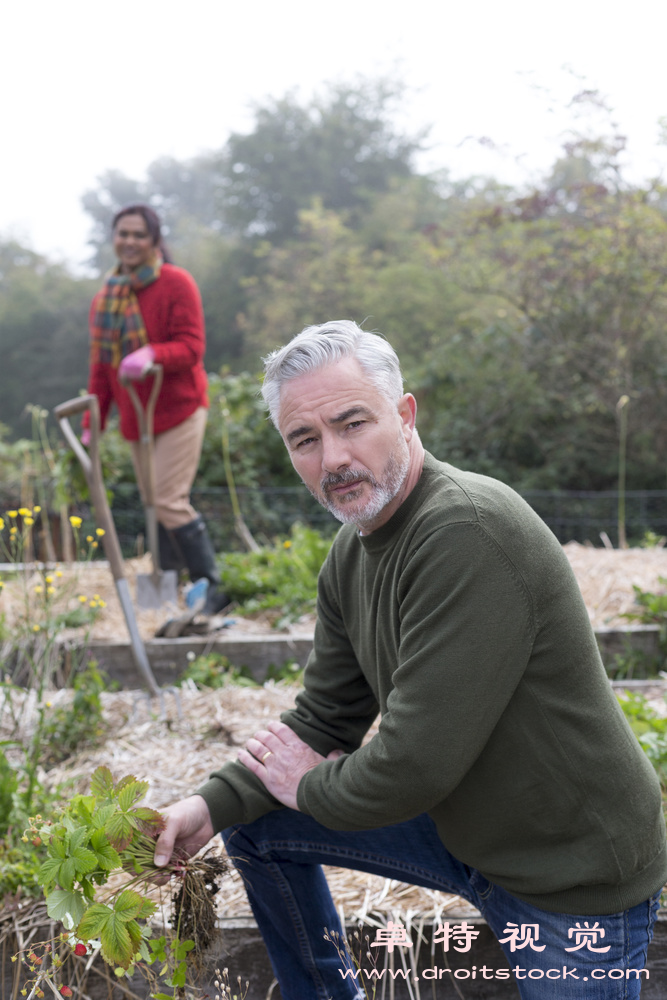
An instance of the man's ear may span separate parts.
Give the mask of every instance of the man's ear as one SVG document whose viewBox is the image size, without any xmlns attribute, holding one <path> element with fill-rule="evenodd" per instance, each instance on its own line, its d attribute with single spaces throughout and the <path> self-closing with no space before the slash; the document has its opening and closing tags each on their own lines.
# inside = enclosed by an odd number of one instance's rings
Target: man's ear
<svg viewBox="0 0 667 1000">
<path fill-rule="evenodd" d="M 417 403 L 415 397 L 410 393 L 405 393 L 398 402 L 398 412 L 403 425 L 403 431 L 406 441 L 410 440 L 415 429 L 417 410 Z"/>
</svg>

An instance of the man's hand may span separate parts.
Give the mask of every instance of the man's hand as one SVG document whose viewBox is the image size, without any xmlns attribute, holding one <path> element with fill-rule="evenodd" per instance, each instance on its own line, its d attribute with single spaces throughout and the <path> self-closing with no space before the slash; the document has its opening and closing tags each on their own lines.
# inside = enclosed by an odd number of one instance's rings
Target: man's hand
<svg viewBox="0 0 667 1000">
<path fill-rule="evenodd" d="M 193 795 L 176 803 L 165 811 L 167 820 L 165 829 L 161 832 L 156 843 L 154 860 L 156 865 L 160 867 L 167 865 L 175 849 L 182 849 L 189 855 L 194 855 L 215 835 L 208 808 L 204 799 L 198 795 Z"/>
<path fill-rule="evenodd" d="M 302 741 L 291 728 L 280 722 L 269 722 L 266 730 L 260 730 L 246 743 L 246 749 L 239 750 L 238 759 L 261 780 L 269 792 L 285 806 L 297 810 L 297 791 L 299 783 L 304 774 L 326 760 L 333 760 L 344 754 L 343 750 L 333 750 L 326 758 L 319 754 Z"/>
</svg>

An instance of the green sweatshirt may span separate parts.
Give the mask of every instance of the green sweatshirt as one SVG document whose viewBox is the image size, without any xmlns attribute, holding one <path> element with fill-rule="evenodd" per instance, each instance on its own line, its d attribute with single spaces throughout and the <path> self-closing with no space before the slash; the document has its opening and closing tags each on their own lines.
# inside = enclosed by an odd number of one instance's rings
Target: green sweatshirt
<svg viewBox="0 0 667 1000">
<path fill-rule="evenodd" d="M 448 851 L 517 897 L 543 909 L 585 915 L 618 912 L 645 900 L 667 881 L 667 852 L 659 786 L 655 774 L 625 720 L 606 677 L 579 587 L 558 541 L 530 507 L 511 489 L 492 479 L 458 470 L 427 455 L 420 481 L 388 523 L 364 538 L 350 524 L 341 528 L 320 575 L 315 642 L 295 708 L 281 718 L 323 756 L 336 747 L 347 751 L 341 758 L 323 763 L 306 774 L 298 787 L 298 808 L 332 829 L 372 829 L 429 812 Z M 217 828 L 250 821 L 279 805 L 252 774 L 236 762 L 215 773 L 201 791 Z M 363 747 L 360 743 L 379 711 L 379 732 Z"/>
</svg>

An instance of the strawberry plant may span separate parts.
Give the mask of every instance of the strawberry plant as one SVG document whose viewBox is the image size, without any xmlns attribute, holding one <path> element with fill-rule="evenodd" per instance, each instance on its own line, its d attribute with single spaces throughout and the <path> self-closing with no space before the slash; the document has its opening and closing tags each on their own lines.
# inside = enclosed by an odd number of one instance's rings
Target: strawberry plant
<svg viewBox="0 0 667 1000">
<path fill-rule="evenodd" d="M 164 826 L 165 819 L 158 811 L 141 804 L 149 784 L 130 775 L 115 781 L 108 768 L 101 766 L 93 773 L 89 794 L 74 796 L 55 819 L 47 822 L 36 816 L 26 834 L 36 846 L 43 843 L 47 855 L 38 872 L 49 916 L 63 924 L 75 949 L 80 946 L 99 949 L 103 959 L 114 968 L 117 976 L 132 975 L 138 965 L 155 982 L 151 967 L 157 964 L 159 978 L 176 992 L 186 985 L 189 954 L 199 955 L 209 943 L 216 922 L 211 898 L 227 865 L 221 857 L 205 855 L 194 859 L 174 853 L 168 868 L 157 868 L 153 862 L 155 839 Z M 157 908 L 147 891 L 166 875 L 176 876 L 179 888 L 173 904 L 173 933 L 155 936 L 148 919 Z M 152 995 L 163 1000 L 169 995 L 156 992 Z"/>
</svg>

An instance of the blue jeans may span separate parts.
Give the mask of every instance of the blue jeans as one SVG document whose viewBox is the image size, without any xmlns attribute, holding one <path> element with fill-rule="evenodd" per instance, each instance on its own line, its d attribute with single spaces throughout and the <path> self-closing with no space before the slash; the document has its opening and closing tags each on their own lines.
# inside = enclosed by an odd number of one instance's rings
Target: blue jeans
<svg viewBox="0 0 667 1000">
<path fill-rule="evenodd" d="M 372 994 L 373 981 L 366 977 L 364 959 L 356 979 L 347 970 L 330 938 L 343 932 L 320 864 L 350 868 L 462 896 L 478 908 L 498 939 L 512 971 L 509 975 L 523 1000 L 628 1000 L 639 997 L 646 970 L 646 957 L 658 907 L 659 894 L 625 912 L 604 916 L 551 913 L 522 902 L 458 861 L 444 847 L 428 814 L 403 823 L 368 831 L 345 832 L 329 830 L 311 818 L 291 809 L 280 809 L 250 824 L 228 828 L 222 834 L 229 854 L 243 878 L 255 918 L 264 939 L 283 1000 L 348 1000 Z M 462 951 L 471 949 L 474 964 L 474 939 L 462 937 L 461 922 L 443 918 L 437 950 Z M 473 965 L 457 971 L 457 986 L 471 989 L 472 968 L 477 980 L 506 978 L 501 969 Z M 378 956 L 377 969 L 383 968 L 385 954 L 400 942 L 401 930 L 398 922 L 393 930 L 380 931 L 371 947 Z M 430 979 L 453 977 L 441 955 L 440 969 L 419 974 L 430 994 Z"/>
</svg>

